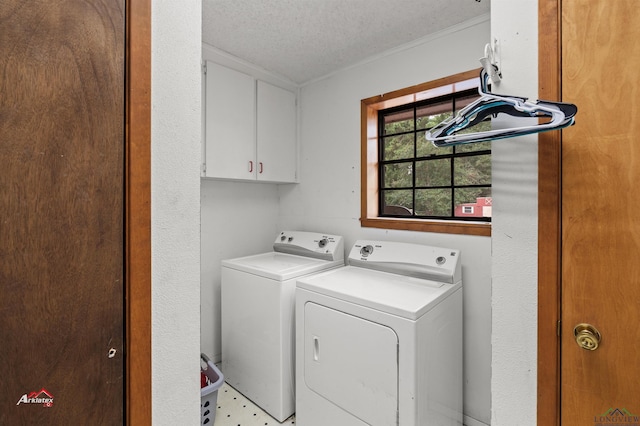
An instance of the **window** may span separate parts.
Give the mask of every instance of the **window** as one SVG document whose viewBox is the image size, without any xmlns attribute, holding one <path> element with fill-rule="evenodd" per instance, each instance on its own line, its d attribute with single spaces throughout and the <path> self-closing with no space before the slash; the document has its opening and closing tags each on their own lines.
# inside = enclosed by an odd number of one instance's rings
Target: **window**
<svg viewBox="0 0 640 426">
<path fill-rule="evenodd" d="M 425 138 L 425 132 L 456 113 L 479 97 L 477 89 L 469 89 L 378 111 L 378 121 L 379 217 L 408 216 L 425 219 L 490 221 L 490 217 L 480 215 L 470 216 L 463 206 L 491 196 L 491 173 L 490 142 L 438 148 Z M 490 122 L 486 121 L 466 130 L 470 132 L 490 129 Z"/>
<path fill-rule="evenodd" d="M 479 69 L 363 100 L 362 105 L 362 226 L 490 236 L 491 197 L 490 142 L 455 146 L 438 149 L 425 138 L 426 131 L 473 101 L 479 96 L 477 92 Z M 478 128 L 468 131 L 478 131 L 490 127 L 490 121 L 477 124 Z"/>
</svg>

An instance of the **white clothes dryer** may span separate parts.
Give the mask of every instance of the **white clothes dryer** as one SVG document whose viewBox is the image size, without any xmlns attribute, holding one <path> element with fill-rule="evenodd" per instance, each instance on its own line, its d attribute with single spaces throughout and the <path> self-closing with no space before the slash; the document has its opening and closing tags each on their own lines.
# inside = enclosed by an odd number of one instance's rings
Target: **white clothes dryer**
<svg viewBox="0 0 640 426">
<path fill-rule="evenodd" d="M 344 265 L 344 245 L 342 237 L 312 232 L 289 231 L 280 233 L 276 238 L 271 252 L 222 261 L 221 283 L 222 331 L 222 370 L 226 381 L 276 419 L 281 422 L 293 414 L 295 409 L 295 343 L 295 316 L 294 312 L 296 279 Z"/>
<path fill-rule="evenodd" d="M 360 240 L 351 248 L 346 267 L 298 279 L 296 293 L 296 423 L 301 426 L 390 426 L 459 426 L 463 420 L 462 283 L 459 251 L 414 244 Z"/>
</svg>

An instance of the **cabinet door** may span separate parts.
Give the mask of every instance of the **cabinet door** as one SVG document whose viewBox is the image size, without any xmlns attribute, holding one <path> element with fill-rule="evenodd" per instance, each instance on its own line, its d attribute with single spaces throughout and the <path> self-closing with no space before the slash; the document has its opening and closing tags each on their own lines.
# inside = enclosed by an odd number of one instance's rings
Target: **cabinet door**
<svg viewBox="0 0 640 426">
<path fill-rule="evenodd" d="M 292 92 L 258 80 L 257 87 L 257 157 L 258 166 L 257 180 L 277 182 L 295 182 L 297 166 L 296 133 L 296 95 Z"/>
<path fill-rule="evenodd" d="M 304 361 L 303 365 L 304 383 L 308 388 L 352 415 L 373 426 L 397 425 L 398 397 L 398 337 L 392 328 L 308 301 L 304 307 Z"/>
<path fill-rule="evenodd" d="M 237 179 L 255 179 L 257 167 L 256 163 L 255 138 L 255 79 L 248 75 L 228 68 L 212 62 L 207 62 L 205 110 L 206 121 L 205 130 L 205 163 L 206 167 L 205 176 L 210 177 Z"/>
</svg>

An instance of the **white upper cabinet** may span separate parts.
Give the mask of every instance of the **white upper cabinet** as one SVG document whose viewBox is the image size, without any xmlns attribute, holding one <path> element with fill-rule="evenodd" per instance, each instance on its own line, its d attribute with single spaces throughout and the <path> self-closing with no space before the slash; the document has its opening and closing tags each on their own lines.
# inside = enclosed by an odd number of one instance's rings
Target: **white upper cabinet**
<svg viewBox="0 0 640 426">
<path fill-rule="evenodd" d="M 297 158 L 296 149 L 296 95 L 292 92 L 258 80 L 257 85 L 257 153 L 258 165 L 257 176 L 258 180 L 281 182 L 295 182 Z"/>
<path fill-rule="evenodd" d="M 206 62 L 205 114 L 205 142 L 204 177 L 286 183 L 296 182 L 297 165 L 296 122 L 296 95 L 292 92 L 256 79 L 251 76 L 212 62 Z"/>
<path fill-rule="evenodd" d="M 255 178 L 255 174 L 250 171 L 250 161 L 255 162 L 256 153 L 255 140 L 255 79 L 250 76 L 211 62 L 207 62 L 206 66 L 205 135 L 205 177 L 211 177 L 237 179 L 248 179 Z"/>
</svg>

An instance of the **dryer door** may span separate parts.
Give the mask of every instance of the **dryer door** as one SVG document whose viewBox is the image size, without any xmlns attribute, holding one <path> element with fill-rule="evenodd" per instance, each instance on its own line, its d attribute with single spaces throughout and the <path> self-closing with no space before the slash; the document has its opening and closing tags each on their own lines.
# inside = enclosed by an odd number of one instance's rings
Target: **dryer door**
<svg viewBox="0 0 640 426">
<path fill-rule="evenodd" d="M 398 337 L 391 328 L 348 314 L 313 303 L 309 302 L 305 304 L 304 317 L 304 376 L 307 387 L 352 415 L 373 426 L 397 425 L 398 399 Z"/>
</svg>

